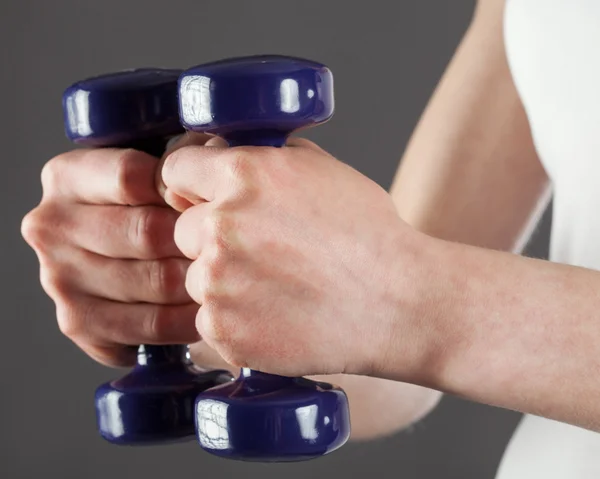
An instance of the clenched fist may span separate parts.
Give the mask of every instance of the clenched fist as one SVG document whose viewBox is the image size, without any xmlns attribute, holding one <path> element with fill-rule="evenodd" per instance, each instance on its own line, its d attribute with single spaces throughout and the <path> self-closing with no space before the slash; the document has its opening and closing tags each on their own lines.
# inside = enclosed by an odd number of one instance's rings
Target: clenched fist
<svg viewBox="0 0 600 479">
<path fill-rule="evenodd" d="M 375 183 L 306 140 L 291 140 L 285 148 L 255 147 L 228 147 L 220 139 L 212 139 L 206 145 L 181 147 L 166 157 L 162 171 L 162 191 L 168 203 L 182 212 L 175 226 L 175 243 L 192 262 L 187 274 L 186 287 L 189 294 L 200 306 L 195 322 L 202 339 L 230 364 L 285 375 L 370 374 L 385 358 L 393 323 L 399 315 L 406 315 L 406 322 L 416 316 L 407 304 L 414 304 L 415 288 L 401 287 L 409 284 L 418 260 L 415 232 L 401 221 L 389 194 Z"/>
<path fill-rule="evenodd" d="M 377 185 L 306 140 L 291 140 L 287 148 L 227 148 L 216 138 L 203 147 L 207 137 L 188 133 L 169 149 L 163 168 L 161 160 L 135 150 L 107 149 L 74 150 L 48 161 L 42 172 L 43 194 L 41 203 L 23 219 L 22 234 L 39 256 L 42 286 L 55 302 L 60 330 L 97 361 L 110 366 L 132 366 L 137 344 L 191 344 L 192 360 L 203 366 L 237 370 L 236 366 L 249 366 L 275 373 L 313 376 L 342 385 L 350 397 L 354 437 L 372 437 L 401 428 L 430 409 L 439 396 L 417 386 L 358 375 L 321 376 L 327 373 L 377 374 L 396 338 L 389 325 L 400 317 L 407 324 L 404 342 L 419 350 L 418 342 L 411 343 L 414 298 L 418 296 L 408 272 L 413 271 L 417 257 L 413 234 L 399 219 L 388 195 Z M 378 413 L 392 401 L 399 406 L 384 415 Z M 412 366 L 407 353 L 406 368 Z"/>
<path fill-rule="evenodd" d="M 41 203 L 25 217 L 22 226 L 23 236 L 36 252 L 41 266 L 41 282 L 45 291 L 55 301 L 58 321 L 61 331 L 97 361 L 110 366 L 124 366 L 134 364 L 137 344 L 179 344 L 192 343 L 200 339 L 193 322 L 199 307 L 185 291 L 185 276 L 190 263 L 174 243 L 174 229 L 179 213 L 168 206 L 158 192 L 155 182 L 160 160 L 139 151 L 114 149 L 87 149 L 68 152 L 48 161 L 42 172 L 43 196 Z"/>
</svg>

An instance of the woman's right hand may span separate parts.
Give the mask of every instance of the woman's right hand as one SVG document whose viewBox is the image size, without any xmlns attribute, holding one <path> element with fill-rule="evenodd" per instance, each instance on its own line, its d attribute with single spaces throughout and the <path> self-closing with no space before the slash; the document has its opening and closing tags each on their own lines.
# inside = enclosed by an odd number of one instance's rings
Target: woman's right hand
<svg viewBox="0 0 600 479">
<path fill-rule="evenodd" d="M 22 224 L 22 236 L 35 251 L 40 263 L 40 276 L 42 287 L 55 303 L 59 328 L 69 338 L 95 360 L 108 366 L 128 366 L 134 364 L 137 344 L 187 344 L 196 342 L 200 339 L 195 326 L 195 317 L 199 307 L 188 295 L 185 288 L 185 278 L 189 262 L 174 243 L 174 229 L 179 213 L 167 206 L 156 187 L 156 176 L 160 160 L 142 152 L 129 149 L 79 149 L 56 156 L 44 166 L 42 173 L 43 196 L 40 204 L 26 215 Z M 210 351 L 207 358 L 222 363 L 216 353 Z"/>
</svg>

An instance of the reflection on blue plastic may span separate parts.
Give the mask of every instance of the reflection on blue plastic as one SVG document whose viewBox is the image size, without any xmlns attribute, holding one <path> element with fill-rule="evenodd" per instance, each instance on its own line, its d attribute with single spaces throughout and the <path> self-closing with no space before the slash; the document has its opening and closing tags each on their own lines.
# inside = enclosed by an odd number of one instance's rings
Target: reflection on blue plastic
<svg viewBox="0 0 600 479">
<path fill-rule="evenodd" d="M 199 421 L 198 428 L 198 439 L 201 445 L 207 448 L 218 450 L 226 450 L 230 448 L 229 437 L 227 423 L 227 412 L 229 405 L 223 402 L 208 399 L 196 404 L 196 413 Z"/>
<path fill-rule="evenodd" d="M 93 132 L 90 124 L 89 101 L 90 92 L 85 90 L 78 90 L 71 96 L 67 97 L 65 102 L 68 113 L 67 118 L 70 130 L 76 135 L 80 137 L 89 137 Z"/>
<path fill-rule="evenodd" d="M 188 121 L 197 125 L 204 125 L 212 122 L 212 105 L 210 91 L 210 78 L 199 75 L 191 75 L 183 78 L 181 82 L 180 89 L 182 93 L 180 105 L 181 115 Z"/>
<path fill-rule="evenodd" d="M 125 430 L 121 410 L 119 403 L 122 393 L 118 391 L 109 391 L 97 404 L 99 425 L 100 429 L 106 432 L 113 437 L 120 438 L 125 435 Z"/>
</svg>

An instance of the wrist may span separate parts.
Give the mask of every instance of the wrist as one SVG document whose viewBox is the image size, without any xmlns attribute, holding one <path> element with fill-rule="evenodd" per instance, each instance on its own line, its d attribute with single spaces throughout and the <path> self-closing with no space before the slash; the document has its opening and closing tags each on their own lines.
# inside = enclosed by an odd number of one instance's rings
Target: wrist
<svg viewBox="0 0 600 479">
<path fill-rule="evenodd" d="M 425 235 L 412 229 L 407 242 L 406 236 L 396 246 L 395 260 L 390 263 L 390 300 L 389 315 L 383 322 L 379 353 L 372 375 L 436 389 L 440 388 L 443 380 L 440 374 L 452 354 L 452 350 L 461 334 L 455 330 L 455 320 L 465 306 L 464 296 L 468 290 L 467 277 L 462 268 L 460 257 L 456 250 L 462 246 Z"/>
</svg>

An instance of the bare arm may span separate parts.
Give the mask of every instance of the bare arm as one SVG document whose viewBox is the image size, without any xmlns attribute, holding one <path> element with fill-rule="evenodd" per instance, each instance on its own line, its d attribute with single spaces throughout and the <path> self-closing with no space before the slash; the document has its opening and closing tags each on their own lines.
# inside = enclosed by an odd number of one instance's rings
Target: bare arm
<svg viewBox="0 0 600 479">
<path fill-rule="evenodd" d="M 448 240 L 499 250 L 520 251 L 548 202 L 549 196 L 549 181 L 536 155 L 525 114 L 510 74 L 505 55 L 502 31 L 504 0 L 484 0 L 479 4 L 472 24 L 450 67 L 440 83 L 407 149 L 391 191 L 401 217 L 410 224 L 426 234 Z"/>
<path fill-rule="evenodd" d="M 291 148 L 233 147 L 217 142 L 180 149 L 166 158 L 161 174 L 166 193 L 186 199 L 191 205 L 176 224 L 176 246 L 193 262 L 187 272 L 186 291 L 200 305 L 196 326 L 204 341 L 230 364 L 288 376 L 344 373 L 371 376 L 411 383 L 526 412 L 531 412 L 600 429 L 598 370 L 600 273 L 526 258 L 503 250 L 518 250 L 548 193 L 548 180 L 534 153 L 525 118 L 510 78 L 501 46 L 501 4 L 488 2 L 479 7 L 474 23 L 421 124 L 396 185 L 398 206 L 380 186 L 308 142 L 298 142 Z M 277 233 L 276 248 L 265 248 L 273 244 L 273 232 Z M 416 228 L 401 220 L 399 210 Z"/>
<path fill-rule="evenodd" d="M 391 190 L 394 201 L 401 216 L 414 227 L 432 236 L 494 249 L 520 251 L 548 202 L 550 189 L 548 179 L 535 153 L 526 117 L 506 63 L 502 30 L 503 0 L 487 0 L 478 6 L 472 23 L 424 113 L 406 150 Z M 402 383 L 383 382 L 374 378 L 347 376 L 337 376 L 327 379 L 346 387 L 352 399 L 353 416 L 358 438 L 376 436 L 396 431 L 422 418 L 436 406 L 441 396 L 439 392 Z M 386 410 L 384 418 L 378 411 Z"/>
<path fill-rule="evenodd" d="M 392 192 L 399 214 L 418 229 L 435 236 L 498 249 L 518 249 L 547 198 L 548 182 L 534 152 L 525 117 L 505 61 L 501 28 L 501 3 L 482 5 L 424 114 L 405 153 Z M 396 432 L 420 419 L 435 407 L 441 396 L 439 392 L 420 386 L 366 376 L 334 375 L 317 378 L 338 384 L 346 390 L 350 398 L 353 432 L 353 439 L 368 439 Z M 193 350 L 200 363 L 206 364 L 210 351 L 201 342 Z"/>
<path fill-rule="evenodd" d="M 600 432 L 600 355 L 600 275 L 597 271 L 561 264 L 431 238 L 421 244 L 430 258 L 423 269 L 430 269 L 422 284 L 426 284 L 431 294 L 420 311 L 419 324 L 412 339 L 419 347 L 415 353 L 416 375 L 408 380 L 476 401 L 553 419 Z M 407 360 L 405 339 L 391 346 L 395 351 L 389 355 L 386 368 L 399 369 Z M 394 375 L 382 370 L 380 376 L 407 380 L 406 374 Z M 405 335 L 407 325 L 404 317 L 395 327 Z"/>
<path fill-rule="evenodd" d="M 521 257 L 492 249 L 517 252 L 521 250 L 549 197 L 548 181 L 535 155 L 525 116 L 508 72 L 501 40 L 501 15 L 504 1 L 493 0 L 480 4 L 476 19 L 468 35 L 479 40 L 464 43 L 453 64 L 479 80 L 469 84 L 456 75 L 447 75 L 442 82 L 409 147 L 392 189 L 401 216 L 422 232 L 451 242 L 433 240 L 429 246 L 435 251 L 440 244 L 437 273 L 430 284 L 432 292 L 439 286 L 440 300 L 428 322 L 426 335 L 436 352 L 425 361 L 431 369 L 421 372 L 430 379 L 419 382 L 469 399 L 551 418 L 600 432 L 599 338 L 600 274 L 589 270 Z"/>
</svg>

